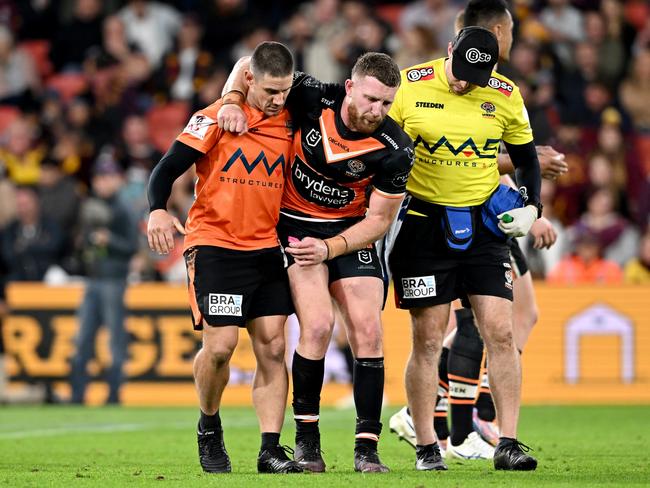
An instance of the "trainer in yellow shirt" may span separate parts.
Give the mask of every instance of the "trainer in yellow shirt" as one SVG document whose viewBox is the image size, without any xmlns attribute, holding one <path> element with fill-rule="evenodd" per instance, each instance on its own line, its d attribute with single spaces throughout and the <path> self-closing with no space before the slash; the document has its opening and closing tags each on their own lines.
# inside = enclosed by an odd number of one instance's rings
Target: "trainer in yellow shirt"
<svg viewBox="0 0 650 488">
<path fill-rule="evenodd" d="M 467 296 L 471 304 L 490 358 L 489 374 L 502 436 L 516 442 L 521 383 L 519 357 L 513 341 L 512 308 L 513 279 L 507 241 L 511 237 L 525 235 L 541 213 L 539 201 L 541 178 L 532 132 L 520 92 L 513 82 L 493 71 L 498 58 L 498 43 L 493 33 L 481 27 L 468 27 L 461 30 L 448 47 L 448 57 L 414 66 L 402 71 L 402 83 L 389 114 L 414 141 L 415 161 L 407 185 L 410 201 L 389 259 L 398 307 L 408 309 L 411 315 L 413 345 L 406 371 L 406 390 L 417 439 L 416 469 L 447 469 L 435 456 L 426 456 L 427 449 L 435 451 L 436 439 L 431 420 L 434 405 L 438 361 L 452 301 Z M 499 185 L 497 156 L 502 141 L 515 165 L 519 192 Z M 532 470 L 537 466 L 536 460 L 518 449 L 507 459 L 494 459 L 496 469 Z"/>
</svg>

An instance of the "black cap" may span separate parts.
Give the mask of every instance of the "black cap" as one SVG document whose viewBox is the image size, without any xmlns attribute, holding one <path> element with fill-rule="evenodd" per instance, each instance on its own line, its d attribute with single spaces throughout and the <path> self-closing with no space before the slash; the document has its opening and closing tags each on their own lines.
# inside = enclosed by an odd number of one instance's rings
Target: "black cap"
<svg viewBox="0 0 650 488">
<path fill-rule="evenodd" d="M 458 79 L 483 87 L 487 85 L 494 67 L 498 60 L 499 49 L 497 40 L 493 32 L 481 27 L 473 26 L 464 28 L 460 31 L 452 43 L 452 74 Z"/>
</svg>

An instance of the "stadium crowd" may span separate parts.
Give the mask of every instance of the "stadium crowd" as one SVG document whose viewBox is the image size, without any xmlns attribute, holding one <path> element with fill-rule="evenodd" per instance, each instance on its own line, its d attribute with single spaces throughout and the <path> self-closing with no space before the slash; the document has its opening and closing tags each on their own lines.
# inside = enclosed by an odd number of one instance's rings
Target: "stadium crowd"
<svg viewBox="0 0 650 488">
<path fill-rule="evenodd" d="M 139 247 L 129 262 L 128 281 L 184 281 L 186 277 L 180 244 L 171 255 L 157 256 L 148 249 L 145 232 L 148 209 L 145 188 L 151 171 L 194 111 L 216 101 L 233 63 L 263 40 L 280 40 L 294 52 L 296 67 L 326 81 L 343 82 L 358 56 L 367 51 L 387 52 L 402 68 L 444 55 L 448 41 L 453 38 L 453 20 L 465 2 L 458 0 L 422 0 L 403 3 L 353 0 L 328 0 L 267 2 L 239 0 L 115 1 L 87 0 L 4 1 L 0 2 L 0 230 L 7 280 L 64 283 L 88 274 L 88 264 L 106 243 L 90 238 L 102 224 L 102 211 L 92 196 L 92 179 L 97 173 L 120 175 L 119 196 L 131 210 L 140 230 Z M 498 68 L 521 88 L 537 144 L 550 144 L 566 156 L 570 172 L 542 185 L 544 213 L 560 231 L 557 245 L 549 250 L 536 250 L 529 238 L 521 238 L 534 276 L 558 283 L 595 282 L 650 282 L 650 6 L 642 0 L 516 0 L 512 3 L 516 38 L 509 63 L 500 63 Z M 175 183 L 168 207 L 183 222 L 192 203 L 194 176 L 190 171 Z"/>
</svg>

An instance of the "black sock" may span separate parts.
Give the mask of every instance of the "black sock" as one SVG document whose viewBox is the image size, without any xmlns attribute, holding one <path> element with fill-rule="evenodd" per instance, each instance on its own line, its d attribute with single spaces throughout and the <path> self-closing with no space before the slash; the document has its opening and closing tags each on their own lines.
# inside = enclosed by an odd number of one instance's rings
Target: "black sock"
<svg viewBox="0 0 650 488">
<path fill-rule="evenodd" d="M 496 413 L 490 388 L 487 372 L 486 369 L 483 374 L 479 390 L 479 394 L 475 404 L 478 416 L 481 420 L 490 422 L 494 421 L 496 417 Z M 485 368 L 487 368 L 487 357 L 485 363 Z"/>
<path fill-rule="evenodd" d="M 264 432 L 261 435 L 261 450 L 269 449 L 275 447 L 279 446 L 280 437 L 280 433 Z"/>
<path fill-rule="evenodd" d="M 324 374 L 324 367 L 325 359 L 311 360 L 303 357 L 294 351 L 292 368 L 293 390 L 293 403 L 294 419 L 296 423 L 296 437 L 298 438 L 306 434 L 320 433 L 318 425 L 319 419 L 320 395 L 322 389 Z"/>
<path fill-rule="evenodd" d="M 214 415 L 208 415 L 201 411 L 200 412 L 200 420 L 199 422 L 201 432 L 221 430 L 221 421 L 218 409 Z"/>
<path fill-rule="evenodd" d="M 434 413 L 434 429 L 439 440 L 445 440 L 449 437 L 448 418 L 448 393 L 449 389 L 448 368 L 448 362 L 449 348 L 443 347 L 441 354 L 438 371 L 439 382 Z"/>
<path fill-rule="evenodd" d="M 348 372 L 352 381 L 354 373 L 354 357 L 350 346 L 346 344 L 347 345 L 339 347 L 340 352 L 342 353 L 345 359 Z"/>
<path fill-rule="evenodd" d="M 451 414 L 451 441 L 453 445 L 460 445 L 473 430 L 472 417 L 472 411 L 477 394 L 483 353 L 483 343 L 474 322 L 471 310 L 467 309 L 456 310 L 457 324 L 457 331 L 450 349 L 449 358 L 449 399 Z"/>
<path fill-rule="evenodd" d="M 359 358 L 354 361 L 353 391 L 357 415 L 355 438 L 355 447 L 364 446 L 376 448 L 381 430 L 380 420 L 383 396 L 384 380 L 384 363 L 383 358 Z"/>
</svg>

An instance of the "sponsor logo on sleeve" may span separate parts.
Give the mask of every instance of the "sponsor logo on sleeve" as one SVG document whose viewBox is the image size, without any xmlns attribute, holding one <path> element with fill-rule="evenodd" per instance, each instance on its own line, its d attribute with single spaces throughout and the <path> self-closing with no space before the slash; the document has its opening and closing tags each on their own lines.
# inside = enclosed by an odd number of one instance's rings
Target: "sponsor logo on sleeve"
<svg viewBox="0 0 650 488">
<path fill-rule="evenodd" d="M 403 299 L 413 299 L 437 296 L 436 287 L 435 276 L 431 275 L 429 276 L 411 277 L 403 278 L 401 280 L 403 291 Z"/>
<path fill-rule="evenodd" d="M 242 295 L 211 293 L 208 296 L 208 315 L 238 316 L 242 316 Z"/>
<path fill-rule="evenodd" d="M 488 86 L 499 91 L 509 98 L 513 91 L 513 86 L 510 84 L 495 77 L 491 77 L 488 82 Z"/>
<path fill-rule="evenodd" d="M 217 122 L 213 119 L 202 114 L 194 114 L 190 120 L 183 131 L 183 132 L 191 135 L 203 141 L 207 133 L 208 128 Z"/>
<path fill-rule="evenodd" d="M 409 82 L 414 82 L 433 79 L 435 77 L 435 73 L 433 67 L 429 66 L 424 67 L 411 69 L 406 72 L 406 76 Z"/>
</svg>

